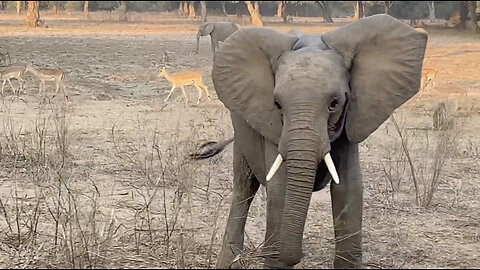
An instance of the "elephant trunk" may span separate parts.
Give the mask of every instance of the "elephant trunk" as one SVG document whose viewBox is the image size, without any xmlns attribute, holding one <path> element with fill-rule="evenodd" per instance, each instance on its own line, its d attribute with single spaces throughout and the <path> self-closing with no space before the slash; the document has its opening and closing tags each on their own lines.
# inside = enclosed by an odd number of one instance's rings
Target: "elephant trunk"
<svg viewBox="0 0 480 270">
<path fill-rule="evenodd" d="M 199 42 L 201 34 L 201 33 L 199 30 L 197 33 L 196 47 L 196 51 L 198 54 L 199 50 Z"/>
<path fill-rule="evenodd" d="M 325 154 L 330 151 L 330 145 L 327 130 L 323 131 L 314 130 L 318 123 L 301 121 L 295 124 L 292 120 L 292 128 L 288 134 L 287 143 L 287 155 L 286 159 L 287 173 L 287 184 L 285 202 L 280 235 L 280 260 L 288 266 L 292 266 L 298 263 L 303 256 L 302 249 L 302 241 L 305 223 L 314 185 L 317 167 L 319 162 Z M 324 126 L 326 127 L 326 121 Z"/>
</svg>

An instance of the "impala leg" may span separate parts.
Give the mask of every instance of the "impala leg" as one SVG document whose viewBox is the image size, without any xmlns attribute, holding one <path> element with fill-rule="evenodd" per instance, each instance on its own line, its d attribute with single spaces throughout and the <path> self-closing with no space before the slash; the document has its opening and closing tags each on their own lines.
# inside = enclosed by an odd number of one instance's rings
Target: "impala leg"
<svg viewBox="0 0 480 270">
<path fill-rule="evenodd" d="M 62 88 L 65 98 L 67 96 L 66 89 L 64 82 L 61 80 L 60 79 L 59 83 Z"/>
<path fill-rule="evenodd" d="M 171 90 L 164 101 L 165 103 L 167 101 L 173 92 L 176 87 L 177 86 L 172 86 Z"/>
<path fill-rule="evenodd" d="M 7 79 L 7 81 L 8 81 L 10 86 L 11 86 L 13 93 L 15 94 L 16 91 L 14 87 L 13 88 L 13 84 L 12 84 L 10 79 Z"/>
<path fill-rule="evenodd" d="M 188 100 L 183 84 L 181 87 L 183 94 L 184 95 L 186 104 L 188 104 Z"/>
<path fill-rule="evenodd" d="M 42 85 L 43 81 L 41 81 L 39 85 L 39 90 L 38 94 L 40 95 L 41 93 Z"/>
<path fill-rule="evenodd" d="M 197 104 L 199 104 L 201 100 L 202 96 L 203 92 L 202 94 L 202 90 L 201 88 L 198 84 L 194 84 L 194 85 L 197 89 L 198 93 L 198 97 Z"/>
<path fill-rule="evenodd" d="M 22 91 L 24 91 L 24 86 L 25 80 L 24 80 L 20 78 L 18 78 L 19 83 L 20 81 L 20 86 L 19 90 L 17 94 L 21 94 L 19 93 L 21 88 Z"/>
<path fill-rule="evenodd" d="M 4 91 L 4 87 L 6 82 L 6 78 L 5 80 L 4 78 L 1 91 L 3 97 Z"/>
<path fill-rule="evenodd" d="M 207 96 L 207 98 L 210 102 L 211 100 L 211 99 L 210 95 L 208 91 L 208 87 L 202 83 L 201 86 L 204 90 Z"/>
</svg>

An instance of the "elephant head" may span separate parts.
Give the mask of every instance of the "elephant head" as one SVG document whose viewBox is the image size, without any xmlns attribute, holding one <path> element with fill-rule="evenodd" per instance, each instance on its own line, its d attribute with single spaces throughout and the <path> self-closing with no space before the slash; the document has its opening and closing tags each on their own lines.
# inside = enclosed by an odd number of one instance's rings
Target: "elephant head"
<svg viewBox="0 0 480 270">
<path fill-rule="evenodd" d="M 365 18 L 319 36 L 285 35 L 269 29 L 259 28 L 242 29 L 234 33 L 215 55 L 212 73 L 213 82 L 219 98 L 229 110 L 243 117 L 245 121 L 265 138 L 278 146 L 278 163 L 285 161 L 287 170 L 287 184 L 279 244 L 280 260 L 287 265 L 296 265 L 302 256 L 302 240 L 305 221 L 318 166 L 326 159 L 330 161 L 331 144 L 344 132 L 351 143 L 358 143 L 364 140 L 386 120 L 393 111 L 418 92 L 423 59 L 428 35 L 418 31 L 388 15 L 381 14 Z M 326 162 L 334 179 L 337 178 L 333 162 Z M 268 177 L 275 173 L 271 169 Z"/>
<path fill-rule="evenodd" d="M 199 40 L 201 36 L 205 36 L 210 35 L 213 31 L 215 27 L 215 24 L 211 22 L 206 22 L 199 26 L 197 34 L 196 52 L 200 51 L 199 50 Z"/>
</svg>

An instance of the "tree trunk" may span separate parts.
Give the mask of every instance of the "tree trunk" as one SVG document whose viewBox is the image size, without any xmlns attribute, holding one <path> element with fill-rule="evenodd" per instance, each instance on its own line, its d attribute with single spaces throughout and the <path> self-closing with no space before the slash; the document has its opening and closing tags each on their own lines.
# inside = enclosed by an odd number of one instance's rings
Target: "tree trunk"
<svg viewBox="0 0 480 270">
<path fill-rule="evenodd" d="M 259 13 L 257 13 L 257 12 L 251 2 L 252 1 L 245 1 L 246 4 L 249 11 L 251 20 L 253 25 L 257 27 L 263 27 L 264 25 L 264 24 Z"/>
<path fill-rule="evenodd" d="M 223 16 L 227 16 L 226 7 L 226 1 L 220 1 L 222 10 L 222 14 Z"/>
<path fill-rule="evenodd" d="M 476 33 L 477 31 L 477 24 L 476 11 L 477 5 L 476 1 L 467 1 L 468 10 L 470 19 L 469 28 L 471 29 L 472 33 Z"/>
<path fill-rule="evenodd" d="M 205 23 L 207 20 L 207 11 L 206 2 L 204 1 L 200 1 L 201 9 L 201 19 L 202 23 Z"/>
<path fill-rule="evenodd" d="M 183 1 L 179 1 L 178 15 L 181 15 L 183 11 Z"/>
<path fill-rule="evenodd" d="M 183 14 L 185 15 L 189 15 L 189 2 L 187 1 L 183 1 Z"/>
<path fill-rule="evenodd" d="M 323 13 L 324 20 L 329 23 L 333 23 L 333 18 L 332 20 L 331 13 L 329 7 L 329 2 L 327 1 L 320 1 L 323 2 L 324 6 Z"/>
<path fill-rule="evenodd" d="M 389 14 L 390 10 L 390 3 L 392 2 L 388 1 L 384 1 L 384 4 L 385 14 Z"/>
<path fill-rule="evenodd" d="M 59 5 L 58 1 L 53 1 L 53 3 L 52 10 L 53 14 L 57 15 L 58 13 L 58 5 Z"/>
<path fill-rule="evenodd" d="M 26 24 L 30 27 L 36 27 L 38 26 L 38 22 L 40 18 L 39 9 L 39 1 L 27 1 L 28 7 L 28 9 L 26 17 Z"/>
<path fill-rule="evenodd" d="M 8 1 L 1 1 L 1 9 L 4 10 L 5 10 L 6 2 Z"/>
<path fill-rule="evenodd" d="M 16 7 L 17 15 L 20 15 L 21 14 L 22 6 L 22 1 L 17 1 L 16 3 Z"/>
<path fill-rule="evenodd" d="M 357 19 L 363 18 L 363 13 L 364 9 L 363 6 L 363 2 L 361 1 L 356 1 L 355 9 L 355 13 L 354 18 Z"/>
<path fill-rule="evenodd" d="M 254 1 L 254 4 L 253 2 L 255 10 L 257 14 L 260 14 L 260 10 L 259 1 Z"/>
<path fill-rule="evenodd" d="M 84 17 L 87 18 L 89 17 L 89 11 L 88 9 L 89 5 L 89 1 L 84 1 Z"/>
<path fill-rule="evenodd" d="M 189 18 L 191 19 L 195 19 L 196 17 L 194 2 L 195 1 L 189 1 L 188 9 L 189 11 Z"/>
<path fill-rule="evenodd" d="M 120 4 L 118 8 L 118 20 L 122 22 L 128 21 L 127 20 L 127 2 L 129 1 L 120 1 Z"/>
<path fill-rule="evenodd" d="M 236 14 L 238 18 L 241 18 L 243 14 L 242 13 L 242 8 L 241 3 L 240 1 L 236 3 Z"/>
<path fill-rule="evenodd" d="M 323 17 L 325 22 L 333 23 L 333 20 L 331 16 L 329 7 L 328 2 L 329 1 L 315 1 L 315 2 L 320 8 L 322 12 L 322 17 Z"/>
<path fill-rule="evenodd" d="M 432 23 L 436 18 L 435 13 L 435 6 L 434 1 L 427 1 L 427 3 L 429 11 L 429 18 Z"/>
<path fill-rule="evenodd" d="M 286 1 L 279 1 L 277 7 L 277 17 L 281 17 L 286 24 L 287 21 L 287 17 L 285 12 L 286 6 Z"/>
</svg>

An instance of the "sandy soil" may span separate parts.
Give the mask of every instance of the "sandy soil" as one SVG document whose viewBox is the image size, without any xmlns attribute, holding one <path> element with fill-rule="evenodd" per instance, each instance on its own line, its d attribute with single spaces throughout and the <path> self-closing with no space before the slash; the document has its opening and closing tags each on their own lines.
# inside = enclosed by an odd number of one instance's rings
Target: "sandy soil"
<svg viewBox="0 0 480 270">
<path fill-rule="evenodd" d="M 27 74 L 26 89 L 16 98 L 9 87 L 1 100 L 0 177 L 0 266 L 5 267 L 65 267 L 180 268 L 213 267 L 219 250 L 230 203 L 232 147 L 208 161 L 192 162 L 187 157 L 200 142 L 231 137 L 233 132 L 228 111 L 216 97 L 211 78 L 212 57 L 208 37 L 201 39 L 200 54 L 190 53 L 195 48 L 197 21 L 193 22 L 172 14 L 129 14 L 130 23 L 109 22 L 110 15 L 92 13 L 90 22 L 82 19 L 81 14 L 43 15 L 48 27 L 32 30 L 21 25 L 23 18 L 10 14 L 0 14 L 0 52 L 8 51 L 14 64 L 32 63 L 37 66 L 62 68 L 66 72 L 67 102 L 54 91 L 56 85 L 47 82 L 46 97 L 38 96 L 38 80 Z M 420 97 L 411 100 L 396 112 L 395 117 L 404 129 L 421 185 L 431 174 L 430 163 L 438 155 L 434 151 L 441 132 L 432 129 L 432 117 L 435 106 L 442 100 L 454 105 L 455 130 L 451 147 L 440 175 L 440 183 L 429 206 L 423 207 L 415 204 L 415 190 L 410 170 L 399 147 L 399 137 L 389 119 L 361 145 L 361 160 L 364 182 L 364 267 L 372 268 L 475 268 L 480 266 L 480 187 L 479 174 L 480 136 L 480 36 L 457 30 L 427 29 L 430 35 L 424 65 L 439 70 L 434 87 Z M 325 189 L 313 195 L 304 237 L 305 257 L 298 268 L 330 268 L 334 246 L 329 190 Z M 167 103 L 163 101 L 170 89 L 170 83 L 155 76 L 164 63 L 171 72 L 189 69 L 200 69 L 213 98 L 196 106 L 197 90 L 192 86 L 186 88 L 190 101 L 187 106 L 179 89 Z M 246 252 L 242 260 L 246 267 L 261 266 L 260 248 L 265 234 L 265 190 L 261 187 L 252 205 L 247 224 Z M 267 26 L 282 32 L 297 29 L 309 33 L 323 33 L 345 24 L 348 20 L 326 25 L 315 18 L 300 18 L 292 24 L 284 25 L 275 18 L 267 18 Z M 169 62 L 161 63 L 164 51 L 169 55 Z M 211 21 L 235 18 L 212 17 Z"/>
</svg>

